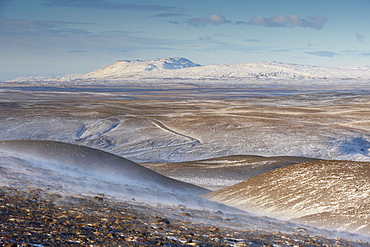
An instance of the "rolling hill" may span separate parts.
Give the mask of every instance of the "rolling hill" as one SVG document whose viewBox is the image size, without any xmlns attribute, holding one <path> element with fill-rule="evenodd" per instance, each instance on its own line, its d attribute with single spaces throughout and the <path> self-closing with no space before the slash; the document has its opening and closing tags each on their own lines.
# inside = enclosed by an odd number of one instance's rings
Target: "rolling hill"
<svg viewBox="0 0 370 247">
<path fill-rule="evenodd" d="M 370 162 L 340 161 L 312 161 L 279 168 L 262 174 L 230 187 L 206 194 L 205 198 L 254 213 L 284 220 L 291 220 L 302 223 L 330 229 L 354 232 L 370 236 L 370 199 L 369 195 L 370 187 Z"/>
</svg>

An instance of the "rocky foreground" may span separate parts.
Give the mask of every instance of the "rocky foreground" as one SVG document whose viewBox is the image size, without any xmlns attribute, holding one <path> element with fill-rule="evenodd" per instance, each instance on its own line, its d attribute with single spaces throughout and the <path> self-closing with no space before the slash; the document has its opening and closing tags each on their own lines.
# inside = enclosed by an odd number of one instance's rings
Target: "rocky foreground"
<svg viewBox="0 0 370 247">
<path fill-rule="evenodd" d="M 370 246 L 370 243 L 353 242 L 342 239 L 329 239 L 317 236 L 311 236 L 302 228 L 297 228 L 295 233 L 291 234 L 250 230 L 246 231 L 241 231 L 216 225 L 212 225 L 196 223 L 197 210 L 189 210 L 184 206 L 179 205 L 172 207 L 168 206 L 159 212 L 153 207 L 133 201 L 123 202 L 110 199 L 101 194 L 94 196 L 78 196 L 68 197 L 46 192 L 38 189 L 24 190 L 5 187 L 0 187 L 0 246 L 7 246 Z M 208 219 L 216 218 L 228 220 L 222 211 L 209 212 Z"/>
</svg>

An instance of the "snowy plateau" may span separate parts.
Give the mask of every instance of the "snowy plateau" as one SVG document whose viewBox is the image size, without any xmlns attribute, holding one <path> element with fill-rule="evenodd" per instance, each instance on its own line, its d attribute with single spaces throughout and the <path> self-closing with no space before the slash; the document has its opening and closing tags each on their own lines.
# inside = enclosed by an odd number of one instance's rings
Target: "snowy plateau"
<svg viewBox="0 0 370 247">
<path fill-rule="evenodd" d="M 243 63 L 224 65 L 211 65 L 203 66 L 194 63 L 184 58 L 165 58 L 146 61 L 140 61 L 136 60 L 128 61 L 119 61 L 111 65 L 90 72 L 80 77 L 83 79 L 104 79 L 127 78 L 138 78 L 142 79 L 149 78 L 183 78 L 194 79 L 211 78 L 215 79 L 226 78 L 285 78 L 307 78 L 324 79 L 328 78 L 333 79 L 366 79 L 370 78 L 370 66 L 352 66 L 332 68 L 324 67 L 308 66 L 275 62 Z"/>
<path fill-rule="evenodd" d="M 124 60 L 118 61 L 112 64 L 89 72 L 85 74 L 77 75 L 65 76 L 58 78 L 49 78 L 38 76 L 22 77 L 18 77 L 11 81 L 40 81 L 44 80 L 49 81 L 57 79 L 60 81 L 80 80 L 117 80 L 132 79 L 130 80 L 157 79 L 191 79 L 200 80 L 205 79 L 222 80 L 251 79 L 255 78 L 290 79 L 331 79 L 336 80 L 340 79 L 347 80 L 368 80 L 370 77 L 370 66 L 357 66 L 325 67 L 282 63 L 273 61 L 246 63 L 201 65 L 184 58 L 176 57 L 174 58 L 161 58 L 150 60 Z"/>
<path fill-rule="evenodd" d="M 165 215 L 170 220 L 181 220 L 189 224 L 202 224 L 241 231 L 262 231 L 267 236 L 290 234 L 286 242 L 276 242 L 274 246 L 288 246 L 298 236 L 321 236 L 329 239 L 340 238 L 350 242 L 354 246 L 369 246 L 370 230 L 370 66 L 323 67 L 269 62 L 246 63 L 202 66 L 184 58 L 162 58 L 147 61 L 123 60 L 81 75 L 67 76 L 56 78 L 26 77 L 0 82 L 0 188 L 15 189 L 19 192 L 33 190 L 48 194 L 58 194 L 61 198 L 94 196 L 104 194 L 104 200 L 131 204 L 130 208 L 145 208 L 145 214 Z M 221 237 L 217 240 L 220 246 L 261 246 L 261 242 L 243 239 Z M 176 242 L 177 246 L 186 246 L 185 242 L 173 236 L 166 236 Z M 17 221 L 9 216 L 2 225 L 14 225 Z M 10 234 L 0 233 L 1 241 Z M 314 246 L 303 242 L 297 245 Z"/>
</svg>

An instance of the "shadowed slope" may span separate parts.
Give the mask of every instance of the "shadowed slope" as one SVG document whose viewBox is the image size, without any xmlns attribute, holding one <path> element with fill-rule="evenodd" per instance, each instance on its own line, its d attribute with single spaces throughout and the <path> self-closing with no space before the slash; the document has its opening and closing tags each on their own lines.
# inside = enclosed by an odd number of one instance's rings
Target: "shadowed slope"
<svg viewBox="0 0 370 247">
<path fill-rule="evenodd" d="M 45 163 L 55 165 L 60 170 L 84 173 L 117 181 L 126 184 L 144 187 L 151 186 L 157 186 L 164 190 L 188 193 L 194 195 L 200 195 L 209 191 L 205 189 L 166 177 L 142 166 L 126 159 L 103 151 L 77 145 L 51 141 L 16 140 L 14 141 L 4 141 L 0 142 L 0 152 L 17 157 L 26 158 L 31 160 L 38 164 Z"/>
<path fill-rule="evenodd" d="M 340 161 L 315 161 L 288 166 L 271 171 L 252 178 L 230 187 L 206 194 L 205 198 L 244 210 L 281 219 L 293 220 L 317 226 L 354 232 L 370 235 L 370 199 L 369 195 L 370 187 L 370 163 L 366 162 Z"/>
<path fill-rule="evenodd" d="M 231 156 L 227 156 L 209 159 L 192 161 L 180 162 L 156 163 L 147 163 L 143 165 L 155 171 L 164 175 L 178 180 L 187 182 L 213 190 L 224 188 L 235 184 L 268 171 L 279 168 L 284 166 L 316 160 L 316 159 L 302 157 L 284 156 L 267 157 L 252 155 L 233 155 Z"/>
</svg>

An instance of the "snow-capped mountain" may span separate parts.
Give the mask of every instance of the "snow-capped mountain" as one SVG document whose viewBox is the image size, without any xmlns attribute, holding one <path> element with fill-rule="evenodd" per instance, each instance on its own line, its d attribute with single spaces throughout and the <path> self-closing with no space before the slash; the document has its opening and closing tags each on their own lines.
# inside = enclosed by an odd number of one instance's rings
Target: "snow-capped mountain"
<svg viewBox="0 0 370 247">
<path fill-rule="evenodd" d="M 324 67 L 304 65 L 290 64 L 275 62 L 271 61 L 265 62 L 226 64 L 201 66 L 185 58 L 163 58 L 145 61 L 135 60 L 129 60 L 119 61 L 110 65 L 91 71 L 77 79 L 121 79 L 128 78 L 132 79 L 165 78 L 196 79 L 200 79 L 209 78 L 213 79 L 252 78 L 280 78 L 285 79 L 304 78 L 327 79 L 370 79 L 370 66 L 355 66 L 333 67 Z"/>
<path fill-rule="evenodd" d="M 194 63 L 189 60 L 185 58 L 160 58 L 158 59 L 150 60 L 146 61 L 136 60 L 124 60 L 118 61 L 110 65 L 92 71 L 84 75 L 83 74 L 83 78 L 116 78 L 123 77 L 148 76 L 154 72 L 169 70 L 175 70 L 184 68 L 201 66 L 201 65 Z"/>
</svg>

